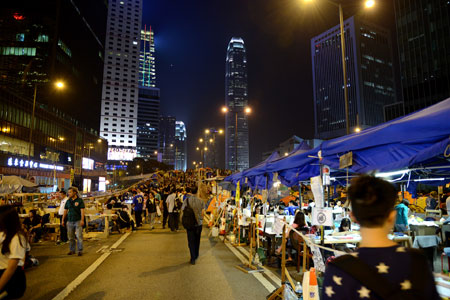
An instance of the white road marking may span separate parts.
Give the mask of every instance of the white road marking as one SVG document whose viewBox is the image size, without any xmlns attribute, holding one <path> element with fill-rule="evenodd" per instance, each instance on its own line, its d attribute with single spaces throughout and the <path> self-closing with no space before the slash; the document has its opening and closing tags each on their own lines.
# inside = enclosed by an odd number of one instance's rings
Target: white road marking
<svg viewBox="0 0 450 300">
<path fill-rule="evenodd" d="M 251 274 L 270 292 L 274 291 L 276 288 L 260 273 L 249 273 Z M 241 253 L 227 242 L 225 242 L 225 244 L 238 259 L 241 260 L 242 263 L 247 263 L 248 261 Z"/>
<path fill-rule="evenodd" d="M 110 246 L 107 245 L 105 245 L 103 246 L 96 251 L 96 253 L 98 253 L 103 252 L 104 254 L 105 250 Z"/>
<path fill-rule="evenodd" d="M 111 253 L 112 252 L 108 252 L 103 254 L 92 264 L 82 273 L 74 280 L 70 283 L 57 295 L 52 299 L 54 300 L 62 300 L 64 299 L 79 285 L 91 274 L 98 268 L 101 264 Z M 111 249 L 117 248 L 130 234 L 131 233 L 125 233 L 118 241 L 111 246 Z"/>
</svg>

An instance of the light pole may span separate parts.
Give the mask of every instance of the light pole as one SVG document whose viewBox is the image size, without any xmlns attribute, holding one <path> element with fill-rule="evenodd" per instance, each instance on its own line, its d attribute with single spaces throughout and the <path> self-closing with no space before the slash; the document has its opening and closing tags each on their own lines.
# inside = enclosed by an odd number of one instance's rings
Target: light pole
<svg viewBox="0 0 450 300">
<path fill-rule="evenodd" d="M 345 109 L 346 131 L 346 135 L 350 135 L 349 112 L 348 90 L 347 83 L 347 72 L 345 54 L 345 47 L 344 24 L 343 11 L 341 3 L 336 3 L 330 0 L 323 0 L 339 8 L 340 28 L 341 54 L 342 58 L 342 69 L 343 75 L 344 91 Z M 375 4 L 375 0 L 365 0 L 365 8 L 372 8 Z M 312 0 L 304 0 L 304 2 L 312 2 Z"/>
<path fill-rule="evenodd" d="M 36 105 L 37 89 L 38 84 L 36 83 L 34 87 L 33 102 L 32 113 L 30 127 L 29 135 L 28 154 L 28 162 L 27 173 L 26 178 L 29 179 L 30 165 L 31 147 L 32 141 L 32 137 L 34 125 L 35 109 Z M 56 82 L 55 83 L 55 87 L 58 89 L 63 89 L 65 85 L 62 81 L 58 81 Z"/>
<path fill-rule="evenodd" d="M 238 124 L 238 110 L 233 108 L 232 110 L 235 114 L 235 133 L 234 137 L 235 151 L 235 171 L 239 170 L 238 169 L 238 155 L 237 157 L 238 151 L 238 134 L 237 130 Z M 246 107 L 242 110 L 245 115 L 249 115 L 251 113 L 251 109 L 250 107 Z M 230 108 L 229 108 L 225 106 L 223 107 L 222 108 L 222 112 L 226 114 L 230 112 Z"/>
</svg>

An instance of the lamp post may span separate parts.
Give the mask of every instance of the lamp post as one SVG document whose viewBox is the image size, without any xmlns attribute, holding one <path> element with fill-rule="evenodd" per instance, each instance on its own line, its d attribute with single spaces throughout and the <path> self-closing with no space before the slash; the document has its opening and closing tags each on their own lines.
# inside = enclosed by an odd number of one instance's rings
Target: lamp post
<svg viewBox="0 0 450 300">
<path fill-rule="evenodd" d="M 36 83 L 34 87 L 33 102 L 32 113 L 30 127 L 29 135 L 28 154 L 27 158 L 28 162 L 27 173 L 26 178 L 29 179 L 30 165 L 31 148 L 34 123 L 35 112 L 37 93 L 37 88 L 38 84 Z M 55 87 L 58 89 L 63 89 L 65 86 L 63 82 L 62 81 L 59 81 L 55 82 Z"/>
<path fill-rule="evenodd" d="M 341 51 L 342 61 L 342 69 L 343 75 L 344 93 L 345 109 L 346 131 L 346 135 L 350 134 L 349 113 L 348 89 L 347 84 L 347 72 L 345 54 L 345 47 L 344 24 L 343 11 L 341 3 L 336 3 L 330 0 L 323 0 L 339 8 L 340 30 Z M 365 8 L 372 8 L 375 4 L 375 0 L 365 0 Z M 304 0 L 304 2 L 312 2 L 312 0 Z"/>
<path fill-rule="evenodd" d="M 232 110 L 235 114 L 235 133 L 234 137 L 235 155 L 235 171 L 239 170 L 238 169 L 238 160 L 237 156 L 238 152 L 238 134 L 237 130 L 238 124 L 238 110 L 233 108 Z M 251 108 L 249 107 L 245 107 L 242 112 L 246 115 L 249 115 L 251 112 Z M 222 112 L 226 114 L 230 112 L 231 111 L 229 107 L 224 106 L 223 108 L 222 106 Z"/>
</svg>

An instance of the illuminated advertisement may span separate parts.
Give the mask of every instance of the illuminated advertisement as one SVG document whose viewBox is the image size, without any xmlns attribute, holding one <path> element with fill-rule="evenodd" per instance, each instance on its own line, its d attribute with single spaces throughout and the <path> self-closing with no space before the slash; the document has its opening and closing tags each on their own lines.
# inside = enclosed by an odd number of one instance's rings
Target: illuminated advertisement
<svg viewBox="0 0 450 300">
<path fill-rule="evenodd" d="M 87 158 L 83 157 L 82 160 L 82 168 L 88 170 L 93 170 L 94 168 L 94 160 Z"/>
<path fill-rule="evenodd" d="M 83 192 L 91 192 L 91 184 L 92 180 L 90 179 L 85 178 L 84 180 L 83 178 Z"/>
<path fill-rule="evenodd" d="M 108 160 L 111 161 L 132 161 L 137 155 L 137 151 L 134 149 L 130 149 L 112 148 L 108 148 Z"/>
<path fill-rule="evenodd" d="M 7 161 L 7 165 L 11 167 L 26 168 L 30 167 L 30 169 L 42 169 L 62 171 L 64 170 L 64 167 L 62 166 L 47 164 L 34 161 L 31 160 L 30 163 L 28 160 L 24 160 L 19 158 L 9 157 Z"/>
<path fill-rule="evenodd" d="M 104 192 L 106 191 L 106 178 L 104 177 L 99 177 L 99 181 L 98 188 L 99 191 Z"/>
</svg>

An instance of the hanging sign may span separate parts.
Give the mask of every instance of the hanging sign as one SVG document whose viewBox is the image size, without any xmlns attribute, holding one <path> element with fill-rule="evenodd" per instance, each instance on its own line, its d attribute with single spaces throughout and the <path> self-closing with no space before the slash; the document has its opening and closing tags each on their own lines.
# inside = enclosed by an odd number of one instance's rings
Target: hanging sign
<svg viewBox="0 0 450 300">
<path fill-rule="evenodd" d="M 351 151 L 339 157 L 339 168 L 342 169 L 352 166 L 353 162 L 353 154 Z"/>
<path fill-rule="evenodd" d="M 331 209 L 314 207 L 312 210 L 312 225 L 325 226 L 333 226 L 333 212 Z"/>
<path fill-rule="evenodd" d="M 321 176 L 317 176 L 315 177 L 311 177 L 311 189 L 314 196 L 315 204 L 316 207 L 324 207 L 324 198 L 323 191 L 322 180 Z"/>
<path fill-rule="evenodd" d="M 311 245 L 311 252 L 313 256 L 314 267 L 317 271 L 324 272 L 325 272 L 325 266 L 321 251 L 320 250 L 316 245 Z"/>
</svg>

